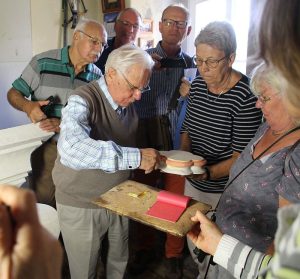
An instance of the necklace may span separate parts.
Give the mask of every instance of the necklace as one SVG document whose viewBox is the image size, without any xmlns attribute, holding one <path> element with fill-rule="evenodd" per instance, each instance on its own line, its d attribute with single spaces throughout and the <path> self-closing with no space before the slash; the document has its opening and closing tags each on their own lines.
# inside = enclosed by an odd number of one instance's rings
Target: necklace
<svg viewBox="0 0 300 279">
<path fill-rule="evenodd" d="M 222 94 L 226 92 L 226 88 L 227 90 L 229 85 L 230 84 L 232 72 L 232 70 L 231 70 L 229 75 L 228 76 L 227 81 L 226 79 L 226 84 L 222 90 L 214 100 L 210 100 L 208 92 L 209 92 L 208 87 L 207 85 L 206 87 L 206 96 L 208 101 L 212 101 L 213 102 L 217 101 Z"/>
</svg>

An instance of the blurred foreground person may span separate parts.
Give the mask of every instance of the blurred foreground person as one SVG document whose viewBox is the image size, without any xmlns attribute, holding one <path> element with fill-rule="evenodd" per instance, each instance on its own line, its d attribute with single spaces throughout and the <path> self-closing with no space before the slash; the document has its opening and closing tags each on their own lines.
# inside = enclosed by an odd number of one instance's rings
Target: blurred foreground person
<svg viewBox="0 0 300 279">
<path fill-rule="evenodd" d="M 300 211 L 299 204 L 281 208 L 278 212 L 278 227 L 275 238 L 275 256 L 270 262 L 270 257 L 254 250 L 250 247 L 227 235 L 222 236 L 222 232 L 213 223 L 200 213 L 193 217 L 192 220 L 200 223 L 188 235 L 197 247 L 210 254 L 214 255 L 214 261 L 221 266 L 228 270 L 236 278 L 257 278 L 259 271 L 269 265 L 265 275 L 268 278 L 300 278 L 299 266 L 300 258 L 299 250 L 300 248 L 298 239 L 300 234 Z M 300 34 L 299 18 L 300 8 L 299 1 L 295 0 L 289 0 L 285 1 L 277 0 L 266 1 L 260 28 L 260 53 L 262 58 L 267 62 L 276 68 L 285 79 L 284 83 L 286 87 L 282 97 L 287 110 L 290 115 L 295 118 L 300 118 L 300 93 L 299 89 L 300 71 L 300 46 L 299 48 Z M 299 175 L 300 162 L 299 158 L 291 156 L 288 162 L 284 166 L 283 173 L 287 174 L 290 173 L 289 177 L 296 180 L 300 186 Z M 294 144 L 294 150 L 299 148 L 299 140 Z M 292 168 L 297 175 L 291 173 Z"/>
<path fill-rule="evenodd" d="M 0 185 L 0 278 L 11 279 L 38 279 L 42 278 L 49 279 L 57 279 L 61 278 L 62 255 L 62 250 L 58 240 L 55 239 L 47 230 L 43 228 L 39 221 L 36 206 L 36 202 L 34 193 L 28 190 L 20 189 L 14 186 L 4 185 Z"/>
</svg>

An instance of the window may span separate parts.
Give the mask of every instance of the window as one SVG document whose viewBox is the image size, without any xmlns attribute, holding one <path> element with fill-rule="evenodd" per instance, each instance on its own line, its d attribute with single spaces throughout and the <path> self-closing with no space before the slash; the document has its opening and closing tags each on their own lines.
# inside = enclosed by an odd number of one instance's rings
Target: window
<svg viewBox="0 0 300 279">
<path fill-rule="evenodd" d="M 237 40 L 237 55 L 233 67 L 245 74 L 246 72 L 247 49 L 248 41 L 248 33 L 250 18 L 250 4 L 251 0 L 189 0 L 189 8 L 191 15 L 192 25 L 193 29 L 187 40 L 187 49 L 188 53 L 193 54 L 195 53 L 194 41 L 200 30 L 206 26 L 209 22 L 226 20 L 231 23 L 235 31 Z"/>
</svg>

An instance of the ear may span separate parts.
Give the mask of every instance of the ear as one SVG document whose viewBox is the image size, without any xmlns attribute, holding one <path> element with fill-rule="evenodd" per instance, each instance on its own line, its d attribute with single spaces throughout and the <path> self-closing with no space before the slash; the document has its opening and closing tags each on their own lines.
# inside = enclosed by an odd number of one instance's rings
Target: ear
<svg viewBox="0 0 300 279">
<path fill-rule="evenodd" d="M 113 68 L 108 68 L 108 69 L 105 74 L 106 80 L 106 81 L 108 84 L 115 78 L 116 74 L 117 74 L 115 69 Z"/>
<path fill-rule="evenodd" d="M 228 61 L 229 63 L 230 68 L 233 64 L 235 60 L 236 54 L 237 53 L 234 53 L 230 54 Z"/>
<path fill-rule="evenodd" d="M 192 26 L 188 26 L 187 33 L 187 37 L 189 35 L 192 29 Z"/>
<path fill-rule="evenodd" d="M 74 41 L 79 39 L 79 35 L 78 32 L 75 32 L 73 35 L 73 39 Z"/>
<path fill-rule="evenodd" d="M 163 24 L 161 20 L 159 23 L 159 30 L 161 34 L 162 32 L 162 28 Z"/>
</svg>

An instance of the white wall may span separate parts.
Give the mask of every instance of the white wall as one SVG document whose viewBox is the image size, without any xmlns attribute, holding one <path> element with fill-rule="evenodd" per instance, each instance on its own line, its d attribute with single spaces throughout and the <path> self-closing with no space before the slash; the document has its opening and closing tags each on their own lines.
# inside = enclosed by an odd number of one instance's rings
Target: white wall
<svg viewBox="0 0 300 279">
<path fill-rule="evenodd" d="M 31 11 L 32 33 L 32 51 L 33 55 L 50 49 L 59 48 L 63 46 L 63 17 L 62 0 L 31 0 Z M 102 11 L 100 3 L 100 0 L 84 0 L 85 7 L 89 11 L 83 16 L 93 19 L 102 21 Z M 70 42 L 73 31 L 71 28 L 71 22 L 68 27 L 68 37 Z M 68 7 L 68 19 L 72 18 L 71 17 L 71 13 Z M 78 8 L 81 13 L 82 11 L 82 7 L 81 4 Z"/>
<path fill-rule="evenodd" d="M 29 123 L 27 116 L 22 112 L 17 111 L 8 104 L 7 99 L 7 93 L 12 83 L 21 73 L 30 60 L 32 56 L 44 51 L 55 48 L 59 48 L 63 46 L 63 19 L 62 0 L 1 0 L 0 19 L 0 129 L 7 128 Z M 83 0 L 88 11 L 85 15 L 86 17 L 102 21 L 102 13 L 100 0 Z M 71 23 L 68 29 L 68 36 L 70 39 L 73 31 L 74 30 L 70 29 Z M 69 13 L 68 18 L 72 17 L 68 8 Z"/>
<path fill-rule="evenodd" d="M 13 109 L 7 102 L 6 94 L 16 76 L 20 75 L 21 71 L 26 65 L 32 54 L 30 12 L 30 0 L 2 0 L 1 7 L 0 12 L 0 129 L 23 124 L 28 123 L 28 121 L 24 114 Z"/>
</svg>

